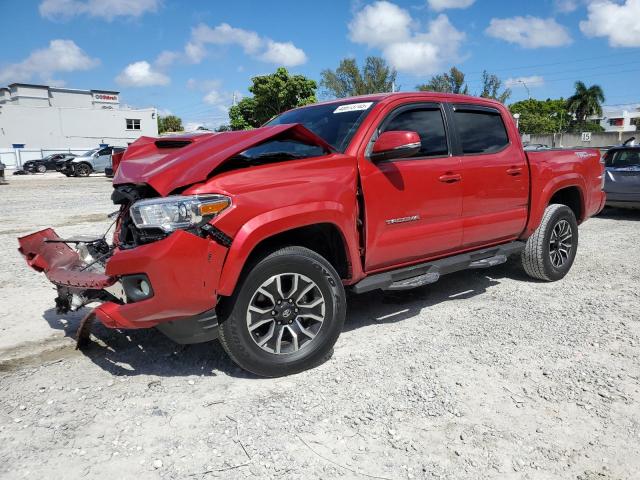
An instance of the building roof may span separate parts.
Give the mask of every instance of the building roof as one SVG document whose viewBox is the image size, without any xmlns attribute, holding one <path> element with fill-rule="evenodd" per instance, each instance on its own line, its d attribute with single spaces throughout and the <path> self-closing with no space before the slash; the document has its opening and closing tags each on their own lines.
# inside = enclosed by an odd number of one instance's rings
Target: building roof
<svg viewBox="0 0 640 480">
<path fill-rule="evenodd" d="M 51 86 L 39 84 L 19 83 L 13 83 L 8 85 L 8 87 L 31 87 L 44 88 L 51 89 L 59 91 L 80 92 L 87 93 L 101 93 L 118 94 L 121 92 L 112 90 L 94 89 L 89 90 L 83 89 L 77 89 L 62 87 Z M 5 86 L 1 88 L 6 88 Z"/>
</svg>

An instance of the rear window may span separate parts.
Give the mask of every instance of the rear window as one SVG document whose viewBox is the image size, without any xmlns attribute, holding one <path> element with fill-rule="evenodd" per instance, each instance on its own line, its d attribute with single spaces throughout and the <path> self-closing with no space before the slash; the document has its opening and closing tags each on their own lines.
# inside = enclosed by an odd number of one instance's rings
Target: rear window
<svg viewBox="0 0 640 480">
<path fill-rule="evenodd" d="M 612 152 L 607 155 L 606 161 L 606 165 L 610 167 L 617 168 L 622 168 L 634 166 L 640 166 L 640 149 L 636 150 L 619 150 Z"/>
<path fill-rule="evenodd" d="M 485 154 L 498 152 L 509 144 L 509 139 L 504 124 L 500 115 L 497 111 L 471 110 L 467 110 L 457 107 L 454 113 L 455 121 L 462 146 L 463 154 Z"/>
</svg>

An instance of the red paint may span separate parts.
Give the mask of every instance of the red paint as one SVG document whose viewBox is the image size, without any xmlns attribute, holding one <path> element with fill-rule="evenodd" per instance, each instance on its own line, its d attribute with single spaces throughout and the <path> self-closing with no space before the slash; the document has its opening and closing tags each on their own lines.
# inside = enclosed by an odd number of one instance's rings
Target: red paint
<svg viewBox="0 0 640 480">
<path fill-rule="evenodd" d="M 535 230 L 552 195 L 561 188 L 574 187 L 580 191 L 582 222 L 600 210 L 605 200 L 600 185 L 603 170 L 597 150 L 553 150 L 524 153 L 515 125 L 507 109 L 495 101 L 473 97 L 432 93 L 400 93 L 358 97 L 358 102 L 377 101 L 343 153 L 334 153 L 324 141 L 300 125 L 281 125 L 246 131 L 153 139 L 144 136 L 128 148 L 114 178 L 114 184 L 148 183 L 159 195 L 217 193 L 232 197 L 232 206 L 211 222 L 233 240 L 230 248 L 179 230 L 163 240 L 127 250 L 118 250 L 108 261 L 105 276 L 109 279 L 132 273 L 147 273 L 156 294 L 151 299 L 124 305 L 105 303 L 95 313 L 109 327 L 138 328 L 195 315 L 215 307 L 218 297 L 232 294 L 249 255 L 261 241 L 288 230 L 315 224 L 331 224 L 341 233 L 351 272 L 344 284 L 353 284 L 369 274 L 513 240 L 527 238 Z M 365 151 L 380 124 L 390 112 L 400 106 L 419 102 L 472 104 L 491 107 L 500 111 L 511 143 L 500 152 L 486 155 L 454 155 L 423 159 L 399 159 L 372 164 Z M 214 170 L 232 156 L 273 137 L 295 139 L 322 146 L 329 154 L 318 157 L 280 162 L 216 174 Z M 48 249 L 41 243 L 27 247 L 29 236 L 20 240 L 21 249 L 32 266 L 51 275 L 55 267 Z M 386 135 L 390 146 L 399 146 L 399 141 L 417 141 L 414 132 L 402 132 Z M 155 143 L 170 140 L 190 142 L 181 148 L 162 148 Z M 71 265 L 74 261 L 67 252 L 62 254 Z M 363 196 L 358 206 L 358 191 Z"/>
<path fill-rule="evenodd" d="M 377 153 L 384 152 L 392 150 L 399 149 L 408 145 L 420 144 L 420 137 L 416 132 L 408 131 L 389 131 L 381 134 L 374 144 L 372 152 Z"/>
</svg>

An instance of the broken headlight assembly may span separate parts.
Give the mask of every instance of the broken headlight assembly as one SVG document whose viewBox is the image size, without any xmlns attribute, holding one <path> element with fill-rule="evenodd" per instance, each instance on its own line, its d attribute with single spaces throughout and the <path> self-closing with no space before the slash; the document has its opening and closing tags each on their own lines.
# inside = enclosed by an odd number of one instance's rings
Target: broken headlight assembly
<svg viewBox="0 0 640 480">
<path fill-rule="evenodd" d="M 213 195 L 173 196 L 140 200 L 135 202 L 130 209 L 131 218 L 138 229 L 158 229 L 167 234 L 179 229 L 186 230 L 202 226 L 226 209 L 231 205 L 231 199 L 223 195 Z"/>
</svg>

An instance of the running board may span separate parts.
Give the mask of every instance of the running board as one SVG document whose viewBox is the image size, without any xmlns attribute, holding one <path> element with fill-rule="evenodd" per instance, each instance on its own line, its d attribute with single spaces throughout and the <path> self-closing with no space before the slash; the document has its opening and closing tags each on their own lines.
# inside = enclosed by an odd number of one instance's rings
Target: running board
<svg viewBox="0 0 640 480">
<path fill-rule="evenodd" d="M 433 261 L 376 274 L 365 278 L 353 286 L 353 291 L 358 294 L 377 289 L 390 290 L 406 290 L 436 282 L 443 275 L 471 268 L 486 268 L 505 263 L 510 255 L 519 253 L 524 249 L 525 243 L 520 241 L 516 241 L 509 243 L 448 257 Z"/>
</svg>

